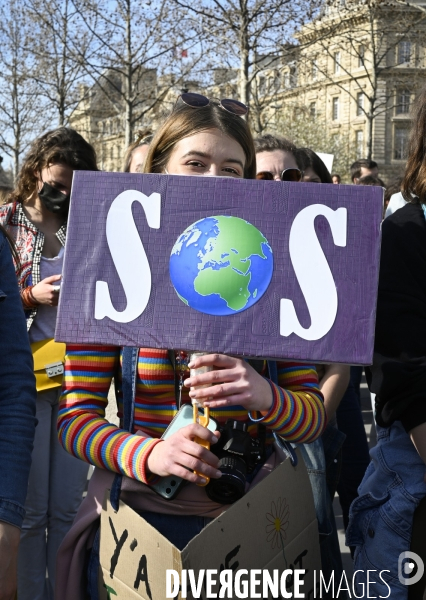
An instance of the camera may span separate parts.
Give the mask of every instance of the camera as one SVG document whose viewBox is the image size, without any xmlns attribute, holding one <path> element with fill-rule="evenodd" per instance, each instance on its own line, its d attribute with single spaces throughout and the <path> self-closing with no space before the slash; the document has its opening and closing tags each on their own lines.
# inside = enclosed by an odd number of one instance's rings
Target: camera
<svg viewBox="0 0 426 600">
<path fill-rule="evenodd" d="M 220 459 L 218 468 L 222 475 L 219 479 L 211 479 L 205 489 L 208 496 L 213 501 L 224 504 L 231 504 L 240 499 L 245 494 L 246 475 L 252 472 L 257 464 L 264 458 L 265 440 L 261 438 L 252 438 L 247 431 L 247 423 L 233 420 L 228 420 L 225 425 L 220 431 L 221 435 L 218 441 L 210 450 Z"/>
</svg>

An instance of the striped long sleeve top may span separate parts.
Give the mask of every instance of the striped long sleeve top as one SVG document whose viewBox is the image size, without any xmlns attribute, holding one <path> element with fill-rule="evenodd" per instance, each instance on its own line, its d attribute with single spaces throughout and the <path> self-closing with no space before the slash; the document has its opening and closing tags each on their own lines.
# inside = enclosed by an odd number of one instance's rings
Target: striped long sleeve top
<svg viewBox="0 0 426 600">
<path fill-rule="evenodd" d="M 148 456 L 178 410 L 175 395 L 175 375 L 173 366 L 169 359 L 167 350 L 140 349 L 139 354 L 133 432 L 127 432 L 109 423 L 105 418 L 109 387 L 114 376 L 120 378 L 121 349 L 117 347 L 69 345 L 67 349 L 64 382 L 58 418 L 58 429 L 59 439 L 65 449 L 73 455 L 94 465 L 148 483 L 146 464 Z M 312 442 L 322 433 L 326 421 L 325 412 L 315 368 L 297 363 L 278 362 L 278 386 L 268 380 L 272 388 L 273 402 L 270 411 L 261 420 L 269 434 L 266 441 L 272 442 L 274 432 L 293 442 Z M 248 421 L 248 411 L 239 405 L 209 411 L 211 416 L 221 425 L 228 419 Z M 120 422 L 123 414 L 122 396 L 118 393 L 117 403 Z M 258 424 L 254 422 L 247 428 L 252 435 L 256 435 Z M 182 390 L 182 402 L 191 402 L 187 391 Z"/>
</svg>

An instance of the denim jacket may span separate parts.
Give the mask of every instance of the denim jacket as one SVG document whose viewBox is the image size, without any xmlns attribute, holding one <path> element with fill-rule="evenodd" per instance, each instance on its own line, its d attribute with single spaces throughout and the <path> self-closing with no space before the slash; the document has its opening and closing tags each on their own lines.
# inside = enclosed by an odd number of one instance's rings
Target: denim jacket
<svg viewBox="0 0 426 600">
<path fill-rule="evenodd" d="M 0 222 L 7 230 L 14 240 L 20 261 L 20 265 L 19 270 L 15 264 L 17 271 L 19 288 L 20 290 L 31 285 L 37 285 L 40 281 L 40 266 L 42 251 L 44 243 L 44 235 L 26 216 L 20 202 L 13 203 L 0 206 Z M 37 308 L 24 311 L 27 319 L 27 330 L 29 330 L 37 313 Z M 55 235 L 63 246 L 65 245 L 66 229 L 66 222 L 58 231 Z"/>
<path fill-rule="evenodd" d="M 1 351 L 0 374 L 0 519 L 20 528 L 25 514 L 24 509 L 36 421 L 35 414 L 36 391 L 33 364 L 23 310 L 9 247 L 4 235 L 0 231 L 0 345 Z"/>
<path fill-rule="evenodd" d="M 396 421 L 388 428 L 377 426 L 378 444 L 370 451 L 371 461 L 358 491 L 358 496 L 351 505 L 349 525 L 346 534 L 346 544 L 355 546 L 354 567 L 358 571 L 356 583 L 358 598 L 366 588 L 369 570 L 375 577 L 370 577 L 370 597 L 388 597 L 391 589 L 390 600 L 407 600 L 408 594 L 407 579 L 401 571 L 401 554 L 410 550 L 410 545 L 414 512 L 421 500 L 426 494 L 425 465 L 400 421 Z"/>
</svg>

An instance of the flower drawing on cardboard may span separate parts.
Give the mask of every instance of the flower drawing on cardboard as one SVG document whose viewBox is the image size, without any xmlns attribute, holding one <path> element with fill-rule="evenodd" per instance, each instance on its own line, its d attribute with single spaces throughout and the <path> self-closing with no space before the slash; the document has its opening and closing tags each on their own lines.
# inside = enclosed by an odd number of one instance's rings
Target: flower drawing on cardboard
<svg viewBox="0 0 426 600">
<path fill-rule="evenodd" d="M 289 507 L 286 498 L 279 498 L 276 502 L 272 500 L 270 512 L 266 513 L 267 524 L 266 526 L 267 542 L 272 544 L 271 545 L 272 550 L 276 548 L 280 549 L 284 549 L 284 541 L 286 538 L 286 531 L 289 525 Z"/>
</svg>

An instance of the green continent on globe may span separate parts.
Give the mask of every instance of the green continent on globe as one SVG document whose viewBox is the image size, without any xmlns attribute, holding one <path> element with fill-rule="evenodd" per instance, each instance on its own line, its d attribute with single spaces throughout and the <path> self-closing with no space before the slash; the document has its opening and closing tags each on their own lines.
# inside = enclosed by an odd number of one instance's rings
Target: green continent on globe
<svg viewBox="0 0 426 600">
<path fill-rule="evenodd" d="M 194 281 L 194 288 L 196 292 L 203 296 L 218 294 L 227 304 L 230 309 L 237 311 L 245 307 L 250 297 L 250 292 L 248 288 L 251 278 L 251 256 L 258 255 L 263 259 L 267 259 L 262 249 L 262 244 L 268 244 L 267 240 L 259 230 L 245 220 L 231 217 L 216 216 L 219 232 L 217 236 L 209 238 L 206 243 L 198 267 L 199 271 Z"/>
<path fill-rule="evenodd" d="M 207 296 L 211 294 L 217 294 L 226 301 L 229 308 L 236 311 L 241 310 L 246 304 L 250 296 L 248 287 L 251 277 L 250 273 L 246 275 L 239 273 L 230 266 L 214 270 L 210 268 L 205 269 L 199 273 L 194 282 L 194 288 L 200 295 Z M 231 298 L 226 298 L 231 290 L 237 289 L 239 289 L 238 295 L 233 294 Z"/>
</svg>

